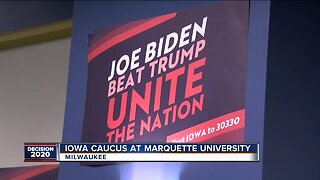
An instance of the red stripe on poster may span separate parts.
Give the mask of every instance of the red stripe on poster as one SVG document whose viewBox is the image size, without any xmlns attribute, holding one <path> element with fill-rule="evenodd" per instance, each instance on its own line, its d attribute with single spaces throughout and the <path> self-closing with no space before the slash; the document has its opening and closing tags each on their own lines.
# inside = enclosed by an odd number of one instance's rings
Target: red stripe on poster
<svg viewBox="0 0 320 180">
<path fill-rule="evenodd" d="M 13 180 L 29 179 L 36 176 L 41 174 L 55 169 L 59 167 L 59 165 L 46 165 L 44 166 L 32 167 L 32 169 L 25 172 L 21 172 L 17 174 L 13 175 L 10 177 L 7 178 Z"/>
<path fill-rule="evenodd" d="M 160 16 L 150 19 L 150 20 L 131 28 L 123 32 L 122 32 L 115 36 L 107 40 L 96 48 L 97 49 L 93 49 L 88 55 L 88 63 L 89 63 L 97 56 L 108 49 L 117 44 L 126 40 L 127 39 L 132 37 L 140 33 L 158 25 L 175 17 L 176 15 L 176 13 L 171 13 L 169 14 L 168 14 Z"/>
</svg>

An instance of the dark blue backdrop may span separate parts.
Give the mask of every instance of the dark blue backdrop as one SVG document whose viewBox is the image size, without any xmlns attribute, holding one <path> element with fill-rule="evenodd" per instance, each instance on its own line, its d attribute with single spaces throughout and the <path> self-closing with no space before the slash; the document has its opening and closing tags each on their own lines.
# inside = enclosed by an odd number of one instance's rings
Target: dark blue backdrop
<svg viewBox="0 0 320 180">
<path fill-rule="evenodd" d="M 159 15 L 171 12 L 184 10 L 207 4 L 212 2 L 146 2 L 81 2 L 75 2 L 74 12 L 72 44 L 69 71 L 69 76 L 67 100 L 63 138 L 63 142 L 80 142 L 83 121 L 85 101 L 87 73 L 87 35 L 94 30 L 98 30 L 110 26 L 117 24 Z M 144 179 L 151 179 L 155 180 L 168 179 L 249 179 L 257 180 L 262 178 L 262 158 L 260 162 L 244 163 L 145 163 L 125 163 L 116 165 L 88 167 L 89 166 L 80 166 L 80 163 L 61 163 L 59 173 L 59 179 L 135 179 L 139 180 Z M 268 33 L 269 11 L 269 1 L 253 1 L 250 3 L 249 48 L 247 71 L 246 114 L 246 121 L 245 140 L 248 142 L 258 142 L 262 143 L 263 139 L 264 106 L 265 94 L 265 88 L 267 45 Z"/>
<path fill-rule="evenodd" d="M 12 32 L 18 30 L 22 28 L 27 28 L 39 25 L 50 23 L 56 21 L 63 20 L 68 18 L 72 18 L 73 6 L 73 1 L 0 1 L 0 33 Z"/>
</svg>

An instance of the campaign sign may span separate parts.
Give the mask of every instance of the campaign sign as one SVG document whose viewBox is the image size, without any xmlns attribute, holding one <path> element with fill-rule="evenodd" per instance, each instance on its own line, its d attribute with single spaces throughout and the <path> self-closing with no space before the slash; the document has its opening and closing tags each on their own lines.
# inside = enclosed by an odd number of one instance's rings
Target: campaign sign
<svg viewBox="0 0 320 180">
<path fill-rule="evenodd" d="M 224 1 L 211 4 L 197 9 L 180 12 L 175 12 L 119 25 L 101 30 L 89 35 L 87 91 L 82 141 L 87 142 L 127 143 L 134 142 L 176 142 L 183 143 L 206 142 L 243 142 L 244 138 L 245 116 L 245 94 L 246 72 L 248 37 L 248 2 L 234 2 Z"/>
</svg>

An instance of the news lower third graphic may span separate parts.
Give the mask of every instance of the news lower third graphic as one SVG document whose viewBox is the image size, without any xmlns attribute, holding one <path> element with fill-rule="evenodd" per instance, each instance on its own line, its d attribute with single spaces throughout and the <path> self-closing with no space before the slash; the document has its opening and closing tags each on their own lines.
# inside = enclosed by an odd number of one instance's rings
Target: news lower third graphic
<svg viewBox="0 0 320 180">
<path fill-rule="evenodd" d="M 66 161 L 75 162 L 150 162 L 154 161 L 169 162 L 177 162 L 181 161 L 196 162 L 205 161 L 209 162 L 218 161 L 239 161 L 254 162 L 259 161 L 259 143 L 237 143 L 229 144 L 197 143 L 136 143 L 132 144 L 118 143 L 25 143 L 25 162 L 68 162 Z"/>
<path fill-rule="evenodd" d="M 58 147 L 58 143 L 26 143 L 24 144 L 25 158 L 24 162 L 56 162 L 57 160 Z"/>
</svg>

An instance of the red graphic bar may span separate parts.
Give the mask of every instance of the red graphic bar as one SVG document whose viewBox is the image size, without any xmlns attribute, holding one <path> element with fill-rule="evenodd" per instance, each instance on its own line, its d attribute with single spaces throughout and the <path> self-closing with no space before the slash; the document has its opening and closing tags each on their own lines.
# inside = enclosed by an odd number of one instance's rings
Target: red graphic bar
<svg viewBox="0 0 320 180">
<path fill-rule="evenodd" d="M 160 16 L 153 18 L 150 20 L 131 28 L 123 32 L 122 32 L 106 41 L 99 46 L 95 49 L 88 53 L 88 62 L 90 62 L 97 56 L 108 49 L 117 44 L 126 40 L 127 39 L 132 37 L 140 33 L 156 26 L 175 17 L 176 15 L 176 13 L 171 13 L 169 14 L 168 14 Z"/>
<path fill-rule="evenodd" d="M 33 177 L 37 177 L 36 176 L 41 174 L 58 168 L 60 166 L 58 165 L 45 165 L 47 166 L 42 166 L 36 167 L 28 171 L 19 173 L 14 176 L 9 178 L 9 179 L 14 180 L 29 179 Z"/>
<path fill-rule="evenodd" d="M 154 18 L 155 17 L 151 18 L 140 20 L 135 21 L 120 25 L 113 27 L 115 28 L 110 28 L 110 30 L 106 33 L 96 34 L 95 36 L 91 37 L 90 43 L 89 50 L 88 52 L 90 53 L 91 52 L 102 44 L 106 41 L 117 35 L 135 27 L 139 25 L 147 22 Z"/>
<path fill-rule="evenodd" d="M 241 129 L 243 129 L 245 125 L 245 109 L 244 109 L 237 111 L 212 119 L 200 124 L 194 126 L 176 133 L 171 135 L 167 136 L 167 142 L 178 142 L 176 141 L 185 142 L 204 142 L 209 139 L 220 136 L 227 133 L 235 131 Z"/>
<path fill-rule="evenodd" d="M 23 161 L 26 162 L 57 162 L 57 159 L 55 158 L 45 158 L 47 159 L 40 158 L 36 159 L 38 158 L 27 158 Z"/>
</svg>

